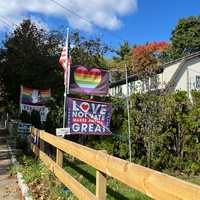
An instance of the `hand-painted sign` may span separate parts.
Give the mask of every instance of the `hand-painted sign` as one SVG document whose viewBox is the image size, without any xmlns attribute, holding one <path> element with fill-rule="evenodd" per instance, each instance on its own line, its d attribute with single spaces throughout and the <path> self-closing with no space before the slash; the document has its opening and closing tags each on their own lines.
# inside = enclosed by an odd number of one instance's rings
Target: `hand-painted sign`
<svg viewBox="0 0 200 200">
<path fill-rule="evenodd" d="M 35 89 L 21 86 L 21 103 L 24 104 L 32 105 L 37 106 L 42 106 L 46 104 L 46 103 L 49 99 L 51 95 L 51 93 L 50 89 Z"/>
<path fill-rule="evenodd" d="M 37 106 L 25 104 L 20 104 L 21 113 L 23 110 L 24 110 L 28 112 L 29 113 L 33 112 L 31 111 L 34 110 L 38 111 L 40 115 L 40 119 L 42 122 L 46 121 L 47 115 L 49 111 L 49 109 L 45 106 Z"/>
<path fill-rule="evenodd" d="M 50 89 L 34 89 L 26 87 L 21 86 L 20 104 L 20 108 L 21 112 L 24 110 L 30 113 L 34 110 L 38 111 L 40 114 L 41 121 L 46 121 L 46 118 L 49 111 L 47 107 L 45 106 L 47 101 L 50 99 L 51 93 Z"/>
<path fill-rule="evenodd" d="M 67 127 L 70 128 L 70 134 L 74 134 L 93 135 L 110 135 L 111 133 L 110 129 L 109 129 L 111 117 L 111 111 L 112 109 L 111 104 L 104 103 L 102 102 L 98 102 L 79 99 L 69 98 L 67 99 L 68 105 Z"/>
<path fill-rule="evenodd" d="M 70 92 L 73 93 L 81 93 L 89 95 L 106 95 L 108 94 L 109 84 L 109 76 L 108 71 L 96 68 L 91 68 L 78 65 L 80 66 L 75 66 L 71 67 L 70 78 Z"/>
</svg>

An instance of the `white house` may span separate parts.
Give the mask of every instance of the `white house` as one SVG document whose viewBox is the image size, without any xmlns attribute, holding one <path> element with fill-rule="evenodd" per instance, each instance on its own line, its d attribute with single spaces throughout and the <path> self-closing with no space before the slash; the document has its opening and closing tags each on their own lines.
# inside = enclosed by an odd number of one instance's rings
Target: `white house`
<svg viewBox="0 0 200 200">
<path fill-rule="evenodd" d="M 179 90 L 188 92 L 189 97 L 191 97 L 191 90 L 200 90 L 200 52 L 193 54 L 189 55 L 177 60 L 168 63 L 161 66 L 161 72 L 153 76 L 143 80 L 139 80 L 136 76 L 132 75 L 128 77 L 128 82 L 129 94 L 140 92 L 138 93 L 149 91 L 165 89 L 169 92 Z M 127 95 L 126 79 L 123 79 L 118 81 L 110 83 L 110 94 L 113 96 L 123 96 Z"/>
</svg>

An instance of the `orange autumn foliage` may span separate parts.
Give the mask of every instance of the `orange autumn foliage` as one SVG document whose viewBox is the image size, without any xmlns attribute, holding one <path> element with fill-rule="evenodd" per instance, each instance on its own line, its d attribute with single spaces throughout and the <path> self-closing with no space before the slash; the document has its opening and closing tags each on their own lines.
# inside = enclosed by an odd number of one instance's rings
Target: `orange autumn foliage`
<svg viewBox="0 0 200 200">
<path fill-rule="evenodd" d="M 169 44 L 163 41 L 159 42 L 154 42 L 144 45 L 140 45 L 134 48 L 133 47 L 132 53 L 133 51 L 133 70 L 135 73 L 139 73 L 152 74 L 152 73 L 157 71 L 159 68 L 160 63 L 159 58 L 160 53 L 161 53 L 169 47 Z"/>
</svg>

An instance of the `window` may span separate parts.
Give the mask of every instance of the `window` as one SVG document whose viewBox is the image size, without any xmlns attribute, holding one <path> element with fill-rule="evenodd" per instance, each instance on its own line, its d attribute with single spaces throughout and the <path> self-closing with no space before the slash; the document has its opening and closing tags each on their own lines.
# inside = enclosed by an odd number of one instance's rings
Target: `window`
<svg viewBox="0 0 200 200">
<path fill-rule="evenodd" d="M 150 81 L 149 83 L 150 78 L 148 77 L 149 78 L 145 78 L 144 81 L 144 90 L 149 91 L 150 87 Z"/>
<path fill-rule="evenodd" d="M 122 94 L 122 86 L 119 85 L 118 88 L 118 96 L 121 96 Z"/>
<path fill-rule="evenodd" d="M 116 86 L 113 88 L 113 95 L 116 96 L 121 96 L 122 94 L 122 86 L 120 85 Z"/>
<path fill-rule="evenodd" d="M 155 76 L 152 76 L 150 80 L 151 80 L 150 87 L 152 89 L 157 89 L 158 87 L 158 79 L 157 75 L 153 75 Z"/>
<path fill-rule="evenodd" d="M 133 81 L 134 82 L 129 82 L 129 94 L 130 94 L 134 93 L 135 89 L 135 82 Z"/>
<path fill-rule="evenodd" d="M 196 89 L 200 89 L 200 76 L 196 76 Z"/>
</svg>

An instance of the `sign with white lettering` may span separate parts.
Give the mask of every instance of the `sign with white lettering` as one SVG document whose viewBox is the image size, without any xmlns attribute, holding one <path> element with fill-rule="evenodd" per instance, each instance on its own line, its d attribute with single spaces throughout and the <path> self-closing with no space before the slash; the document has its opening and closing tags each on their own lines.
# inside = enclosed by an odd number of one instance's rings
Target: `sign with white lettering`
<svg viewBox="0 0 200 200">
<path fill-rule="evenodd" d="M 30 129 L 32 126 L 32 124 L 19 122 L 17 128 L 18 133 L 30 133 Z"/>
<path fill-rule="evenodd" d="M 46 121 L 47 115 L 49 111 L 48 107 L 44 106 L 37 106 L 25 104 L 20 104 L 20 108 L 22 112 L 23 110 L 28 111 L 26 112 L 31 113 L 33 109 L 34 110 L 35 110 L 39 112 L 40 113 L 40 117 L 42 122 Z"/>
<path fill-rule="evenodd" d="M 68 98 L 67 100 L 68 104 L 67 119 L 67 127 L 70 128 L 70 134 L 74 134 L 93 135 L 109 135 L 112 133 L 111 132 L 109 128 L 111 119 L 111 114 L 112 108 L 111 104 L 100 102 L 84 100 L 80 99 Z"/>
</svg>

